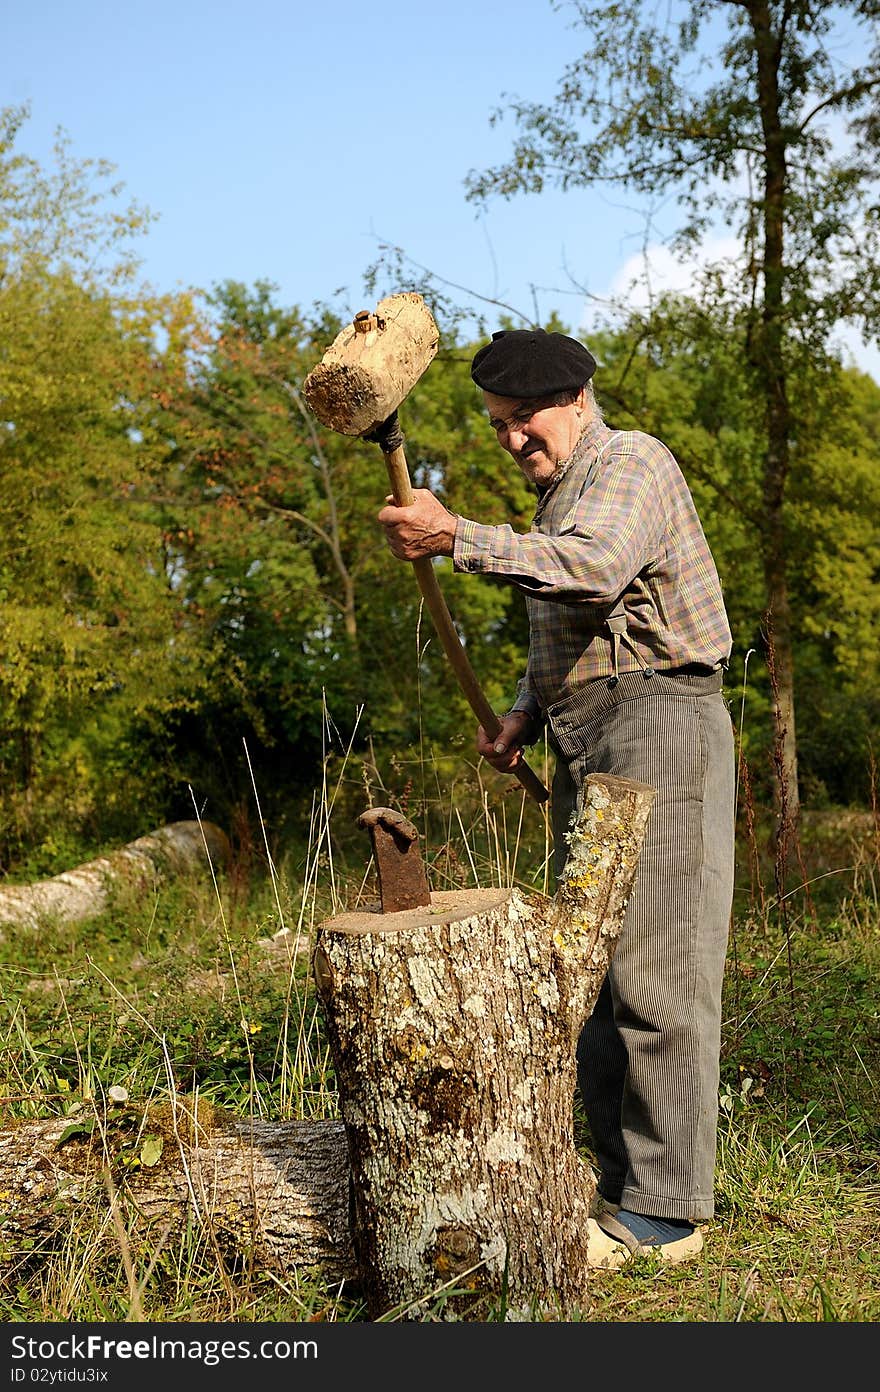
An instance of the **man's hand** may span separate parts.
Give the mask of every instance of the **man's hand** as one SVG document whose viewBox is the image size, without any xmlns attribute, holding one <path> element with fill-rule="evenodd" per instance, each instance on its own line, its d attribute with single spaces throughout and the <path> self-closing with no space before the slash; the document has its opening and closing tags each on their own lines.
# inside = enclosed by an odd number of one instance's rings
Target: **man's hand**
<svg viewBox="0 0 880 1392">
<path fill-rule="evenodd" d="M 406 507 L 398 507 L 389 494 L 386 505 L 378 514 L 378 520 L 385 532 L 386 539 L 393 554 L 400 559 L 411 561 L 424 557 L 453 554 L 455 531 L 457 518 L 428 489 L 414 489 L 413 503 Z"/>
<path fill-rule="evenodd" d="M 500 772 L 513 772 L 515 768 L 522 760 L 522 748 L 531 741 L 534 735 L 534 721 L 526 711 L 513 711 L 501 718 L 501 730 L 493 739 L 489 739 L 483 727 L 478 727 L 476 743 L 477 753 Z"/>
</svg>

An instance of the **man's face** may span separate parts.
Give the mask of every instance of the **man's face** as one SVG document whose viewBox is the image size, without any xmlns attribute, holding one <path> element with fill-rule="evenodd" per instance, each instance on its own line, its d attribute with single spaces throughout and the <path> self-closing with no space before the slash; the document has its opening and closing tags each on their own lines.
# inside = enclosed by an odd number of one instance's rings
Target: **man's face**
<svg viewBox="0 0 880 1392">
<path fill-rule="evenodd" d="M 569 458 L 582 432 L 585 410 L 585 396 L 583 392 L 572 402 L 565 405 L 555 405 L 552 398 L 509 398 L 484 391 L 483 396 L 490 421 L 499 443 L 516 461 L 526 478 L 533 484 L 544 486 L 551 482 L 560 464 Z"/>
</svg>

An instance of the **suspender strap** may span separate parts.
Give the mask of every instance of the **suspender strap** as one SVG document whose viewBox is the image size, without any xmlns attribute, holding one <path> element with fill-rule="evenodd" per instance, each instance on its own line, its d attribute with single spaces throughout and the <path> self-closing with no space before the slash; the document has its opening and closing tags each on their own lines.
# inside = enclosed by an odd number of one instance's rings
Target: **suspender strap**
<svg viewBox="0 0 880 1392">
<path fill-rule="evenodd" d="M 619 598 L 606 615 L 605 621 L 610 633 L 612 649 L 613 673 L 612 681 L 616 683 L 619 679 L 619 653 L 621 644 L 625 645 L 639 662 L 646 678 L 653 675 L 653 668 L 646 664 L 638 650 L 628 636 L 626 612 L 623 599 Z"/>
</svg>

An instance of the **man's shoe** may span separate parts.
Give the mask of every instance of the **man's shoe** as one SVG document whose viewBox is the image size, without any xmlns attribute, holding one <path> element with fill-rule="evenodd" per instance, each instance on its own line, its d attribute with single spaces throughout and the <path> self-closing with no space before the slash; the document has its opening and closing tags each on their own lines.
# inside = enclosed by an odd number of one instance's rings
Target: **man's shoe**
<svg viewBox="0 0 880 1392">
<path fill-rule="evenodd" d="M 623 1252 L 622 1259 L 613 1265 L 620 1265 L 634 1256 L 655 1254 L 665 1262 L 676 1264 L 688 1261 L 699 1254 L 704 1244 L 703 1233 L 699 1227 L 694 1227 L 692 1231 L 681 1238 L 665 1242 L 640 1242 L 626 1226 L 615 1215 L 605 1210 L 595 1223 L 605 1237 Z M 596 1242 L 593 1249 L 599 1254 L 601 1245 Z M 590 1244 L 588 1239 L 588 1253 L 590 1253 Z M 600 1266 L 607 1263 L 599 1262 Z"/>
<path fill-rule="evenodd" d="M 587 1265 L 592 1270 L 615 1270 L 628 1261 L 632 1254 L 625 1245 L 607 1234 L 594 1217 L 587 1217 Z"/>
</svg>

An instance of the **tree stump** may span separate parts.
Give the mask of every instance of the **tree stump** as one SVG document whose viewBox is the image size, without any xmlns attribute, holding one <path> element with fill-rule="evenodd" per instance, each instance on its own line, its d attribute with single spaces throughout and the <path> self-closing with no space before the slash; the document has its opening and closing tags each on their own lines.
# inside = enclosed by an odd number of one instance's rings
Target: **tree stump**
<svg viewBox="0 0 880 1392">
<path fill-rule="evenodd" d="M 324 922 L 318 929 L 315 964 L 348 1144 L 353 1192 L 352 1236 L 369 1314 L 421 1318 L 427 1303 L 437 1299 L 443 1317 L 465 1318 L 488 1296 L 506 1295 L 509 1314 L 544 1306 L 560 1318 L 584 1304 L 589 1276 L 586 1241 L 594 1178 L 575 1148 L 573 1128 L 577 1037 L 595 1002 L 621 929 L 654 794 L 648 786 L 608 776 L 590 775 L 571 825 L 569 862 L 554 899 L 527 900 L 515 889 L 432 893 L 430 905 L 389 913 L 346 913 Z"/>
</svg>

